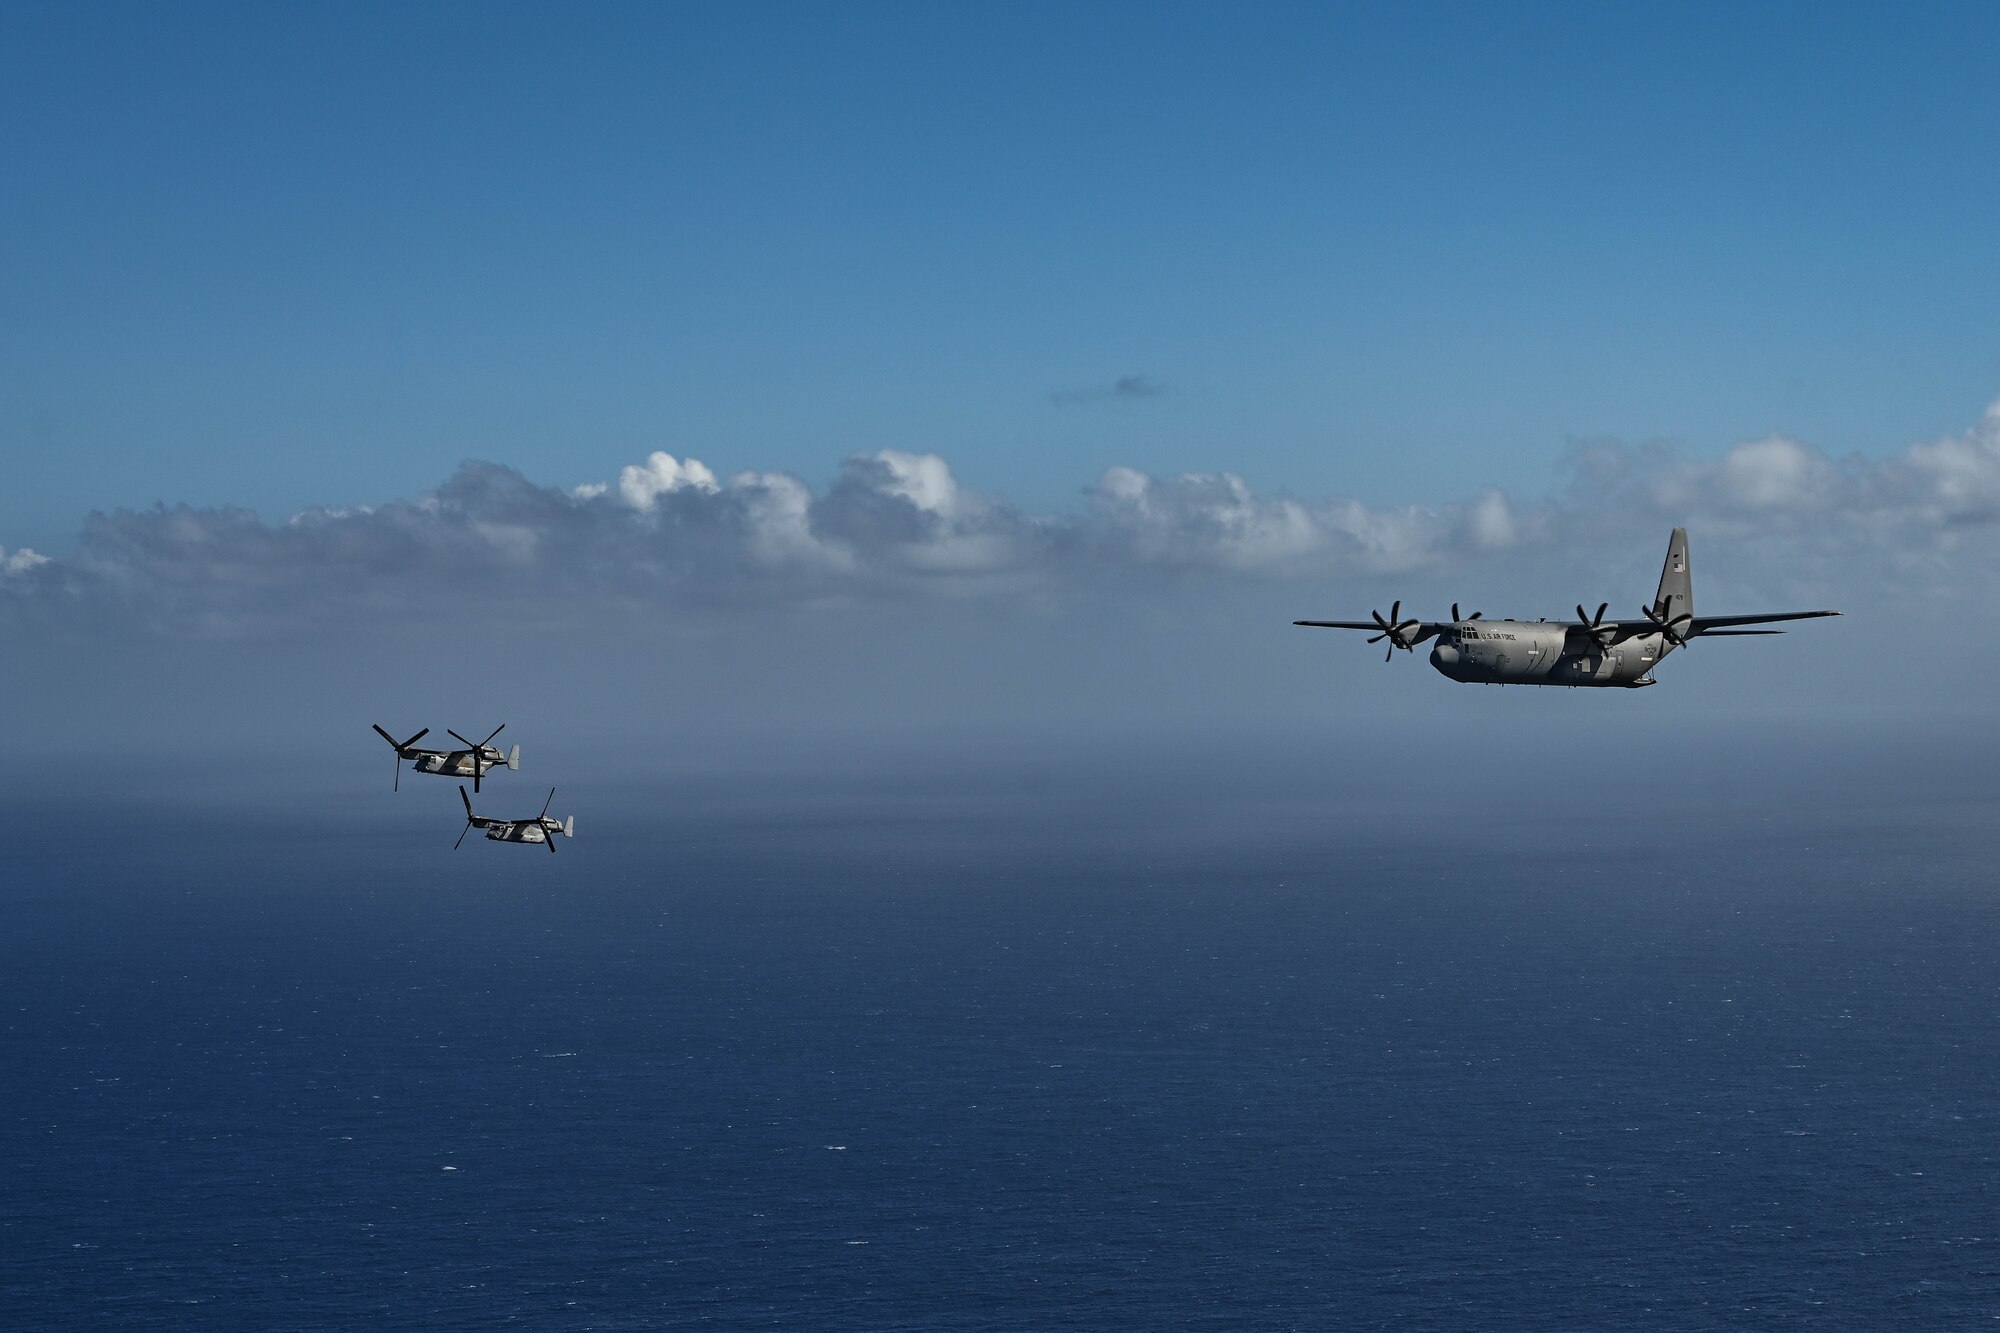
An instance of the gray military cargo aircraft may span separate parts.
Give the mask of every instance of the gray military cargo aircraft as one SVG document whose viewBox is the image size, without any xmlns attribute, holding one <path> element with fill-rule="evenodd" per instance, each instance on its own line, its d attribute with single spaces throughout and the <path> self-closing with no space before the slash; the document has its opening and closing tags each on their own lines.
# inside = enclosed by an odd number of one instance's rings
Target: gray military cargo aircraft
<svg viewBox="0 0 2000 1333">
<path fill-rule="evenodd" d="M 516 743 L 509 752 L 503 752 L 489 743 L 506 727 L 504 723 L 481 742 L 475 744 L 447 728 L 449 734 L 461 742 L 465 748 L 454 750 L 417 749 L 415 742 L 429 733 L 427 727 L 405 741 L 399 742 L 378 724 L 372 724 L 374 730 L 396 751 L 396 772 L 392 790 L 399 790 L 401 764 L 406 759 L 412 761 L 415 772 L 461 777 L 471 776 L 477 793 L 483 774 L 500 765 L 518 772 L 520 748 Z"/>
<path fill-rule="evenodd" d="M 1436 670 L 1454 681 L 1468 683 L 1639 688 L 1656 684 L 1651 672 L 1666 655 L 1700 637 L 1771 635 L 1785 632 L 1738 627 L 1840 615 L 1832 610 L 1696 618 L 1693 614 L 1686 530 L 1675 528 L 1654 601 L 1637 620 L 1605 621 L 1606 602 L 1591 616 L 1578 604 L 1576 622 L 1487 620 L 1478 612 L 1462 619 L 1455 603 L 1450 623 L 1401 619 L 1399 600 L 1386 618 L 1378 611 L 1369 622 L 1299 620 L 1295 625 L 1378 631 L 1368 642 L 1389 642 L 1387 661 L 1397 649 L 1412 651 L 1417 643 L 1437 638 L 1429 659 Z"/>
<path fill-rule="evenodd" d="M 454 845 L 454 851 L 460 846 L 466 833 L 475 827 L 484 829 L 486 839 L 529 844 L 546 843 L 551 854 L 555 852 L 555 836 L 573 837 L 574 815 L 566 821 L 548 817 L 547 812 L 553 798 L 553 787 L 541 813 L 531 819 L 511 820 L 480 816 L 475 813 L 468 794 L 461 783 L 460 790 L 466 813 L 466 824 Z"/>
</svg>

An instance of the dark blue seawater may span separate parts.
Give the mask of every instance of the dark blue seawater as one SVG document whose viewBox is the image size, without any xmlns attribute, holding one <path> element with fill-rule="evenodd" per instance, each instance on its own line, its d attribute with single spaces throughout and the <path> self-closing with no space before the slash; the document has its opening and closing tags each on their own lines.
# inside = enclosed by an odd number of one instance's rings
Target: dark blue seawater
<svg viewBox="0 0 2000 1333">
<path fill-rule="evenodd" d="M 691 774 L 577 787 L 578 837 L 557 855 L 472 841 L 458 854 L 448 784 L 318 795 L 293 816 L 272 790 L 246 801 L 26 792 L 37 834 L 14 839 L 0 893 L 0 1326 L 177 1329 L 1125 1328 L 1965 1328 L 1999 1318 L 2000 944 L 1987 796 L 1911 773 L 1761 772 L 1747 750 L 1648 773 L 1552 742 L 1524 776 L 1439 754 L 1375 792 L 1351 760 L 1133 755 L 954 779 L 948 770 L 710 784 Z"/>
</svg>

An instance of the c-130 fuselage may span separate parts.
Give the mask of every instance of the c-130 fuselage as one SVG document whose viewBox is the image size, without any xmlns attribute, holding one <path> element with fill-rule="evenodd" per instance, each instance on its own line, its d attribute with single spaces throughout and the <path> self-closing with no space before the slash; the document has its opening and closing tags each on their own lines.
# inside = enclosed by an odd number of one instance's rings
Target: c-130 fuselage
<svg viewBox="0 0 2000 1333">
<path fill-rule="evenodd" d="M 1447 677 L 1461 683 L 1642 687 L 1657 683 L 1648 673 L 1672 648 L 1659 633 L 1641 635 L 1604 649 L 1571 646 L 1571 631 L 1561 622 L 1480 620 L 1442 626 L 1430 655 L 1431 666 Z"/>
</svg>

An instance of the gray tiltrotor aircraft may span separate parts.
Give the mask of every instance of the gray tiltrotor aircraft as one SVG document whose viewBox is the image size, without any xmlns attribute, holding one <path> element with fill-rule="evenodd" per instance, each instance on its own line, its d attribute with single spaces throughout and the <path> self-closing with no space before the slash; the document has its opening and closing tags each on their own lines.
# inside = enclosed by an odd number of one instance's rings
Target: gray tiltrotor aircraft
<svg viewBox="0 0 2000 1333">
<path fill-rule="evenodd" d="M 427 727 L 401 743 L 378 724 L 372 724 L 374 729 L 396 751 L 396 775 L 392 789 L 399 789 L 401 764 L 406 759 L 412 761 L 415 772 L 461 777 L 470 776 L 477 793 L 483 773 L 501 765 L 518 772 L 520 751 L 517 743 L 506 753 L 490 743 L 504 728 L 504 723 L 481 742 L 475 744 L 447 728 L 449 734 L 461 742 L 465 748 L 453 750 L 418 749 L 414 743 L 429 733 Z"/>
<path fill-rule="evenodd" d="M 555 836 L 573 837 L 574 815 L 565 821 L 548 817 L 547 812 L 555 791 L 553 787 L 541 813 L 534 818 L 515 820 L 499 819 L 477 815 L 462 783 L 459 789 L 466 808 L 466 824 L 454 846 L 454 851 L 460 846 L 466 833 L 476 826 L 483 829 L 488 840 L 531 844 L 546 843 L 551 854 L 555 852 Z"/>
<path fill-rule="evenodd" d="M 1369 622 L 1300 620 L 1296 625 L 1378 631 L 1368 643 L 1389 641 L 1388 655 L 1436 637 L 1429 661 L 1440 673 L 1455 681 L 1471 683 L 1639 688 L 1657 683 L 1650 672 L 1667 654 L 1699 637 L 1771 635 L 1785 632 L 1735 627 L 1839 615 L 1832 610 L 1708 617 L 1693 616 L 1686 530 L 1674 529 L 1656 597 L 1637 620 L 1605 621 L 1609 603 L 1601 604 L 1593 618 L 1579 604 L 1577 622 L 1485 620 L 1479 612 L 1462 619 L 1455 603 L 1450 623 L 1400 619 L 1400 600 L 1386 618 L 1376 611 Z"/>
</svg>

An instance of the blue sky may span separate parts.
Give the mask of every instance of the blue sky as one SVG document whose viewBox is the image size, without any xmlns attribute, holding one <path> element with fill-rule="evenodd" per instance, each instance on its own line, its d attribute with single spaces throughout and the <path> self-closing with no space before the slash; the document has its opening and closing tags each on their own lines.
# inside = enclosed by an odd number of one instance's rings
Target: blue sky
<svg viewBox="0 0 2000 1333">
<path fill-rule="evenodd" d="M 1528 497 L 1555 486 L 1562 453 L 1578 440 L 1669 441 L 1698 458 L 1773 432 L 1872 457 L 1964 429 L 2000 391 L 1996 137 L 1988 68 L 2000 17 L 1991 7 L 1691 6 L 454 6 L 8 6 L 0 10 L 0 314 L 0 545 L 66 551 L 90 509 L 172 502 L 250 505 L 274 521 L 311 504 L 375 503 L 432 489 L 464 458 L 497 459 L 552 485 L 606 481 L 653 449 L 828 481 L 848 454 L 884 448 L 944 454 L 963 482 L 1038 511 L 1066 510 L 1106 467 L 1237 472 L 1260 490 L 1431 504 L 1496 485 Z M 1158 393 L 1112 393 L 1129 376 Z"/>
<path fill-rule="evenodd" d="M 1255 728 L 1395 726 L 1421 747 L 1489 725 L 1606 743 L 1637 718 L 1989 718 L 2000 632 L 1969 611 L 2000 597 L 1999 121 L 1989 91 L 2000 9 L 1675 6 L 11 6 L 0 19 L 0 693 L 38 701 L 15 741 L 26 751 L 298 733 L 333 752 L 369 720 L 536 716 L 544 734 L 647 742 L 706 727 L 723 755 L 753 732 Z M 1289 621 L 1466 606 L 1526 618 L 1644 600 L 1674 525 L 1689 528 L 1706 613 L 1840 607 L 1848 618 L 1677 654 L 1656 690 L 1598 700 L 1453 687 L 1428 668 Z"/>
</svg>

